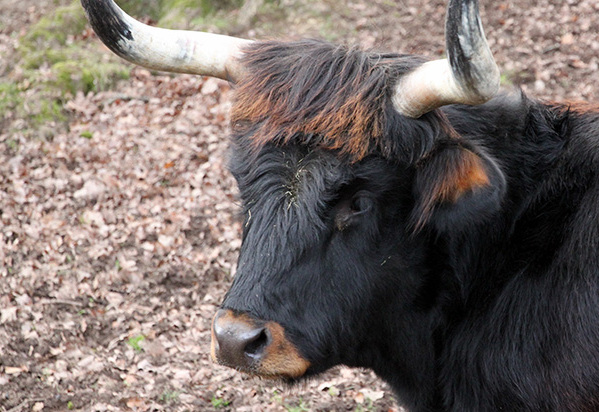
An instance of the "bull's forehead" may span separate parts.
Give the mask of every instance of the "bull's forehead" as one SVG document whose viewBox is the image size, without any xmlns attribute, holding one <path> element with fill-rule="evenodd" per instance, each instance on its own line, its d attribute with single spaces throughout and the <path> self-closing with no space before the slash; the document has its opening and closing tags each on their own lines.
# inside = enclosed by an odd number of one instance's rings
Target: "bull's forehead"
<svg viewBox="0 0 599 412">
<path fill-rule="evenodd" d="M 351 180 L 352 172 L 352 164 L 343 161 L 330 151 L 298 145 L 286 145 L 282 146 L 266 145 L 257 153 L 244 149 L 242 145 L 234 150 L 231 165 L 231 170 L 238 181 L 244 214 L 244 236 L 242 249 L 239 261 L 238 272 L 250 288 L 258 287 L 256 277 L 286 276 L 302 254 L 308 250 L 317 250 L 322 248 L 322 243 L 333 226 L 332 222 L 331 209 L 340 188 Z"/>
<path fill-rule="evenodd" d="M 296 153 L 293 159 L 290 159 L 286 164 L 288 174 L 284 177 L 285 193 L 285 197 L 289 207 L 300 207 L 309 203 L 320 202 L 325 203 L 335 196 L 337 188 L 347 180 L 350 169 L 347 165 L 342 164 L 339 159 L 322 150 L 318 150 L 305 153 Z"/>
<path fill-rule="evenodd" d="M 240 148 L 234 150 L 231 170 L 237 179 L 244 207 L 248 209 L 255 208 L 266 203 L 282 210 L 288 210 L 292 208 L 302 208 L 306 213 L 319 210 L 335 197 L 339 187 L 347 183 L 352 177 L 352 165 L 329 150 L 325 150 L 304 145 L 289 145 L 267 145 L 256 153 Z"/>
</svg>

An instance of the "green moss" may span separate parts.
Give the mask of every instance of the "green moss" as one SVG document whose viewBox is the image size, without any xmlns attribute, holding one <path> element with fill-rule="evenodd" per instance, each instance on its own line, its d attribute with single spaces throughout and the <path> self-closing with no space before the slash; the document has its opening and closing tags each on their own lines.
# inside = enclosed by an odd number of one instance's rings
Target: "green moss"
<svg viewBox="0 0 599 412">
<path fill-rule="evenodd" d="M 176 391 L 169 390 L 165 390 L 159 398 L 159 401 L 165 403 L 169 404 L 176 403 L 179 401 L 180 392 Z"/>
<path fill-rule="evenodd" d="M 231 401 L 226 399 L 213 396 L 211 400 L 211 403 L 214 408 L 219 409 L 228 407 L 231 403 Z"/>
<path fill-rule="evenodd" d="M 243 5 L 243 0 L 161 0 L 161 17 L 158 22 L 158 26 L 170 28 L 179 28 L 192 26 L 196 28 L 210 25 L 222 28 L 224 31 L 232 25 L 231 19 L 226 13 Z"/>
<path fill-rule="evenodd" d="M 93 78 L 87 69 L 82 67 L 79 62 L 71 61 L 62 61 L 53 65 L 53 70 L 56 76 L 56 80 L 52 83 L 61 90 L 75 94 L 77 90 L 82 90 L 86 92 L 93 90 Z"/>
<path fill-rule="evenodd" d="M 79 34 L 85 29 L 87 22 L 82 9 L 78 1 L 69 5 L 60 7 L 51 15 L 42 18 L 38 23 L 34 24 L 20 42 L 25 48 L 35 50 L 36 48 L 52 46 L 64 46 L 70 38 L 69 36 L 74 36 Z"/>
<path fill-rule="evenodd" d="M 20 48 L 22 58 L 20 66 L 26 70 L 35 70 L 41 68 L 46 63 L 54 64 L 67 58 L 63 49 L 29 49 Z"/>
<path fill-rule="evenodd" d="M 180 28 L 189 24 L 189 23 L 198 12 L 198 0 L 163 0 L 161 8 L 161 16 L 158 22 L 158 26 L 168 28 Z"/>
<path fill-rule="evenodd" d="M 145 16 L 150 18 L 155 21 L 159 20 L 162 14 L 162 6 L 163 0 L 155 1 L 126 0 L 125 0 L 118 0 L 118 5 L 129 14 L 133 16 Z"/>
<path fill-rule="evenodd" d="M 89 130 L 85 130 L 80 133 L 80 137 L 88 139 L 92 139 L 93 138 L 93 134 Z"/>
<path fill-rule="evenodd" d="M 30 117 L 30 126 L 34 128 L 34 129 L 51 122 L 59 123 L 63 123 L 67 121 L 67 117 L 63 110 L 62 102 L 61 101 L 49 98 L 50 99 L 42 99 L 34 103 L 32 109 L 33 113 Z"/>
<path fill-rule="evenodd" d="M 130 66 L 111 54 L 98 52 L 98 43 L 82 36 L 88 24 L 80 4 L 79 0 L 71 0 L 69 4 L 57 8 L 54 13 L 48 15 L 32 26 L 28 32 L 19 39 L 16 58 L 12 66 L 20 68 L 14 84 L 0 86 L 0 115 L 12 109 L 18 117 L 26 120 L 25 129 L 38 136 L 35 130 L 47 124 L 54 130 L 67 127 L 68 116 L 63 104 L 78 92 L 86 93 L 110 89 L 118 80 L 129 78 Z M 26 105 L 20 95 L 27 95 Z M 143 3 L 136 0 L 136 4 Z"/>
<path fill-rule="evenodd" d="M 89 27 L 79 0 L 53 0 L 56 5 L 55 11 L 47 15 L 31 26 L 25 35 L 20 38 L 18 47 L 8 71 L 13 73 L 14 82 L 0 82 L 0 126 L 9 125 L 11 120 L 18 118 L 25 120 L 26 124 L 20 126 L 20 131 L 27 130 L 30 135 L 45 135 L 39 130 L 54 131 L 66 128 L 68 123 L 68 114 L 63 105 L 79 92 L 87 93 L 111 89 L 119 80 L 128 78 L 132 66 L 101 48 L 98 41 L 83 35 Z M 191 26 L 196 29 L 213 29 L 225 33 L 235 29 L 236 15 L 233 11 L 243 5 L 244 0 L 118 0 L 119 5 L 128 13 L 141 18 L 148 17 L 157 22 L 157 26 L 183 28 Z M 266 0 L 260 12 L 267 19 L 284 10 L 276 0 Z"/>
<path fill-rule="evenodd" d="M 200 5 L 202 12 L 206 14 L 210 13 L 214 13 L 215 11 L 222 10 L 226 10 L 234 8 L 238 8 L 242 6 L 244 2 L 243 0 L 201 0 Z"/>
<path fill-rule="evenodd" d="M 21 104 L 22 104 L 22 98 L 17 84 L 13 83 L 4 82 L 0 82 L 0 121 L 5 118 L 9 111 L 13 110 Z"/>
<path fill-rule="evenodd" d="M 108 89 L 119 80 L 128 78 L 130 72 L 128 68 L 118 63 L 113 63 L 109 62 L 105 63 L 95 61 L 83 60 L 65 60 L 52 65 L 51 70 L 54 76 L 46 83 L 65 94 L 75 95 L 79 91 L 86 93 L 99 91 Z"/>
<path fill-rule="evenodd" d="M 199 16 L 191 19 L 188 25 L 199 30 L 209 28 L 216 28 L 219 32 L 223 33 L 227 33 L 233 26 L 231 20 L 226 16 L 217 15 L 208 17 L 204 16 Z"/>
</svg>

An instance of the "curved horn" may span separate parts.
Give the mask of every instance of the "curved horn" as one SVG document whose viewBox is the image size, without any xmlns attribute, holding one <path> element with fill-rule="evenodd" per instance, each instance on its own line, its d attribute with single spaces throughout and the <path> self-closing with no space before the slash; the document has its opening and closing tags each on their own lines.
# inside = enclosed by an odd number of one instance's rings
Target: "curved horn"
<svg viewBox="0 0 599 412">
<path fill-rule="evenodd" d="M 478 0 L 450 0 L 446 20 L 446 46 L 448 58 L 427 62 L 400 78 L 395 88 L 393 99 L 394 106 L 399 112 L 409 117 L 416 118 L 434 109 L 444 105 L 457 103 L 468 104 L 481 104 L 492 98 L 498 92 L 500 81 L 500 74 L 484 34 L 480 19 Z"/>
<path fill-rule="evenodd" d="M 152 69 L 164 71 L 205 75 L 235 81 L 242 75 L 243 69 L 238 60 L 243 46 L 251 43 L 251 41 L 238 38 L 202 32 L 162 29 L 143 24 L 129 16 L 111 0 L 80 0 L 92 27 L 104 44 L 119 56 L 133 63 Z"/>
</svg>

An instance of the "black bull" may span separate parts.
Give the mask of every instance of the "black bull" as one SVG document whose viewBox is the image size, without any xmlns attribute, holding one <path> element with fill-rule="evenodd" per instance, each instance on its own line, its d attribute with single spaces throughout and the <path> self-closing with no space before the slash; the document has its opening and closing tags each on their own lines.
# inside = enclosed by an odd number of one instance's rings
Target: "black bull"
<svg viewBox="0 0 599 412">
<path fill-rule="evenodd" d="M 250 373 L 294 378 L 312 375 L 338 364 L 371 368 L 392 385 L 400 400 L 414 410 L 599 411 L 599 182 L 596 177 L 599 164 L 599 115 L 574 106 L 545 105 L 517 93 L 498 97 L 485 105 L 448 107 L 441 113 L 428 113 L 414 125 L 390 112 L 384 137 L 402 137 L 385 148 L 392 153 L 382 156 L 377 148 L 360 158 L 321 148 L 317 135 L 274 136 L 272 141 L 255 146 L 275 120 L 243 123 L 249 103 L 240 101 L 235 108 L 231 170 L 239 184 L 245 217 L 242 248 L 236 278 L 214 322 L 213 356 L 222 362 Z M 298 83 L 313 69 L 325 74 L 339 50 L 325 44 L 265 46 L 256 56 L 284 54 L 283 48 L 298 47 L 298 54 L 318 49 L 320 67 L 293 67 Z M 393 64 L 410 67 L 413 58 L 398 58 Z M 261 60 L 248 63 L 255 73 L 262 74 Z M 331 103 L 336 97 L 332 90 L 321 98 Z M 330 50 L 330 61 L 323 59 L 323 49 Z"/>
<path fill-rule="evenodd" d="M 246 48 L 240 65 L 251 75 L 239 78 L 232 115 L 231 170 L 239 185 L 244 214 L 243 239 L 236 278 L 212 324 L 212 356 L 218 362 L 255 375 L 296 381 L 339 364 L 371 368 L 389 383 L 410 411 L 599 411 L 599 179 L 599 110 L 587 105 L 545 104 L 517 92 L 502 94 L 479 106 L 450 105 L 413 116 L 401 115 L 394 103 L 392 85 L 424 62 L 415 56 L 368 53 L 313 41 L 256 43 Z M 124 54 L 122 44 L 111 44 L 117 53 Z"/>
</svg>

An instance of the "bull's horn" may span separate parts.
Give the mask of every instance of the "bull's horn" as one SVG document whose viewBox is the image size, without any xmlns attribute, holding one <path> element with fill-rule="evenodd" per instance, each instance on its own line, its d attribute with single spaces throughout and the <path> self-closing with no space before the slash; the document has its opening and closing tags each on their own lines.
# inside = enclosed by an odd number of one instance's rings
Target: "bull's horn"
<svg viewBox="0 0 599 412">
<path fill-rule="evenodd" d="M 500 73 L 486 40 L 480 20 L 478 0 L 450 0 L 446 20 L 446 44 L 448 59 L 444 59 L 427 62 L 400 78 L 394 90 L 393 102 L 396 109 L 401 113 L 409 117 L 416 118 L 434 109 L 444 105 L 457 103 L 468 104 L 481 104 L 492 98 L 498 92 L 500 81 Z"/>
<path fill-rule="evenodd" d="M 163 29 L 149 26 L 141 23 L 126 14 L 111 0 L 81 0 L 89 21 L 94 30 L 107 47 L 121 57 L 133 63 L 152 69 L 164 71 L 205 75 L 233 81 L 237 81 L 243 72 L 243 68 L 239 62 L 242 47 L 252 42 L 251 41 L 227 36 L 201 32 Z"/>
</svg>

